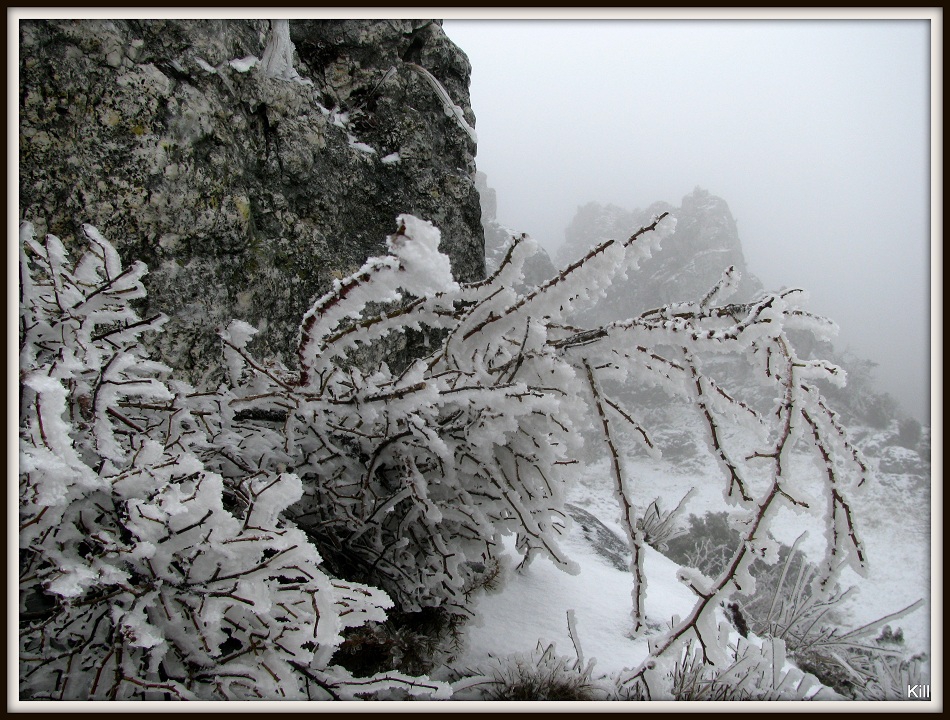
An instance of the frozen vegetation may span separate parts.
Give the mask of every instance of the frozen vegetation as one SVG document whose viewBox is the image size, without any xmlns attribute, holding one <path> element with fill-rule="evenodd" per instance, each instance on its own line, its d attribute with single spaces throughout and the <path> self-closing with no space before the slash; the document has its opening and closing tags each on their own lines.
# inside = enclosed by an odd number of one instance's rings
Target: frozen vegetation
<svg viewBox="0 0 950 720">
<path fill-rule="evenodd" d="M 894 698 L 907 683 L 928 682 L 927 657 L 913 654 L 928 638 L 909 588 L 927 589 L 919 577 L 899 589 L 886 571 L 873 601 L 849 605 L 844 589 L 874 566 L 864 526 L 875 526 L 888 489 L 925 494 L 902 474 L 882 484 L 874 465 L 914 466 L 881 432 L 863 438 L 880 461 L 870 461 L 855 445 L 815 383 L 844 383 L 840 367 L 796 352 L 791 332 L 828 336 L 834 325 L 803 310 L 794 289 L 731 305 L 738 274 L 731 267 L 703 297 L 598 326 L 578 327 L 571 320 L 658 249 L 675 224 L 665 212 L 623 241 L 604 241 L 540 285 L 523 285 L 522 264 L 536 250 L 530 238 L 516 240 L 489 279 L 457 283 L 433 225 L 404 214 L 382 257 L 372 258 L 315 302 L 300 324 L 296 368 L 253 356 L 254 327 L 237 320 L 221 333 L 228 378 L 218 388 L 199 391 L 174 378 L 174 371 L 143 356 L 141 335 L 160 331 L 164 317 L 138 318 L 131 303 L 144 295 L 142 262 L 123 269 L 114 248 L 92 226 L 84 226 L 88 249 L 74 264 L 56 237 L 37 240 L 29 223 L 21 225 L 20 384 L 21 697 L 33 699 L 765 699 Z M 424 334 L 429 351 L 398 372 L 381 361 L 367 368 L 360 349 L 407 331 Z M 701 546 L 701 524 L 722 512 L 722 529 Z M 682 530 L 695 544 L 671 560 Z M 924 439 L 911 429 L 902 433 L 920 449 Z M 923 564 L 903 563 L 905 572 L 925 572 Z"/>
<path fill-rule="evenodd" d="M 929 430 L 895 418 L 858 362 L 833 357 L 834 324 L 808 312 L 802 291 L 762 292 L 735 261 L 709 279 L 707 263 L 655 264 L 665 241 L 677 247 L 675 208 L 657 208 L 622 231 L 587 239 L 556 269 L 524 235 L 490 254 L 491 274 L 482 280 L 465 254 L 466 277 L 455 277 L 438 228 L 410 214 L 400 215 L 382 253 L 335 275 L 302 316 L 291 353 L 269 353 L 265 330 L 237 318 L 218 328 L 222 372 L 201 388 L 145 350 L 175 322 L 146 304 L 145 262 L 123 265 L 112 243 L 90 224 L 76 243 L 20 225 L 19 381 L 19 691 L 21 700 L 829 700 L 905 698 L 905 687 L 929 684 Z M 319 92 L 295 70 L 290 26 L 276 20 L 261 54 L 195 60 L 203 83 L 222 77 L 250 92 L 280 90 L 288 103 Z M 313 103 L 313 122 L 339 139 L 344 166 L 403 172 L 412 155 L 372 139 L 381 129 L 365 118 L 360 136 L 350 132 L 369 109 L 342 110 Z M 407 69 L 373 74 L 374 94 L 386 81 L 423 89 L 467 147 L 476 139 L 451 83 L 408 59 L 422 44 L 399 55 Z M 631 287 L 645 267 L 667 279 L 688 276 L 706 283 L 695 292 L 632 311 L 616 288 Z M 717 257 L 738 257 L 727 222 L 716 225 Z M 700 212 L 718 213 L 717 201 L 698 191 L 688 199 Z M 417 41 L 439 33 L 423 24 L 407 33 Z M 620 315 L 598 315 L 604 302 Z M 249 223 L 250 204 L 235 209 Z"/>
</svg>

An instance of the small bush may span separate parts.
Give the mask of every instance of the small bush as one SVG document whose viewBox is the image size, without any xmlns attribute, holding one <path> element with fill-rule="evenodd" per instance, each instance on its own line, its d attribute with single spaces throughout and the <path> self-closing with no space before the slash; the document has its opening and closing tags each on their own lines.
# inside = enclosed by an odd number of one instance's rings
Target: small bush
<svg viewBox="0 0 950 720">
<path fill-rule="evenodd" d="M 646 543 L 660 551 L 667 550 L 669 542 L 681 536 L 686 532 L 678 523 L 678 518 L 684 504 L 693 492 L 692 488 L 680 501 L 675 508 L 669 511 L 663 511 L 660 502 L 660 498 L 654 499 L 637 523 Z"/>
<path fill-rule="evenodd" d="M 786 645 L 780 638 L 769 638 L 759 645 L 742 641 L 730 647 L 730 657 L 720 666 L 713 667 L 705 662 L 705 653 L 698 642 L 691 642 L 672 671 L 672 699 L 694 701 L 789 700 L 815 699 L 827 694 L 815 677 L 786 663 Z"/>
<path fill-rule="evenodd" d="M 599 682 L 592 678 L 593 663 L 582 666 L 580 661 L 558 656 L 554 643 L 542 649 L 540 643 L 533 653 L 517 654 L 493 660 L 492 667 L 483 673 L 469 671 L 456 686 L 456 700 L 474 694 L 473 699 L 520 701 L 579 701 L 601 699 L 606 696 Z"/>
<path fill-rule="evenodd" d="M 737 701 L 754 699 L 749 691 L 737 687 L 731 683 L 721 681 L 718 676 L 712 672 L 710 666 L 703 663 L 701 657 L 695 653 L 686 653 L 681 661 L 673 670 L 673 681 L 672 690 L 673 698 L 678 701 Z"/>
<path fill-rule="evenodd" d="M 874 641 L 881 645 L 887 645 L 902 646 L 904 643 L 904 638 L 903 629 L 899 627 L 895 630 L 892 629 L 890 625 L 885 625 L 880 635 Z"/>
<path fill-rule="evenodd" d="M 902 446 L 909 449 L 915 449 L 920 441 L 922 436 L 922 428 L 920 422 L 912 418 L 905 418 L 899 422 L 898 442 Z"/>
<path fill-rule="evenodd" d="M 667 541 L 665 555 L 679 564 L 694 568 L 698 570 L 709 577 L 714 577 L 722 571 L 741 539 L 740 534 L 729 525 L 727 511 L 715 513 L 707 513 L 701 517 L 691 514 L 688 519 L 688 529 Z"/>
<path fill-rule="evenodd" d="M 921 672 L 922 656 L 907 658 L 901 650 L 904 642 L 902 629 L 883 624 L 886 619 L 902 617 L 918 604 L 854 630 L 844 630 L 835 621 L 834 612 L 851 592 L 837 586 L 821 591 L 817 582 L 818 570 L 795 546 L 783 546 L 778 550 L 778 562 L 769 565 L 757 559 L 751 568 L 757 585 L 753 594 L 739 594 L 724 607 L 733 625 L 744 638 L 749 633 L 784 642 L 790 657 L 800 669 L 815 676 L 825 685 L 847 698 L 867 700 L 904 700 L 905 685 L 926 684 Z M 668 543 L 666 554 L 675 561 L 697 569 L 711 577 L 718 575 L 735 552 L 741 536 L 729 526 L 727 512 L 705 514 L 702 518 L 690 515 L 688 531 Z M 687 654 L 673 674 L 674 697 L 687 700 L 724 700 L 757 699 L 725 682 L 723 673 L 717 672 Z M 866 641 L 870 633 L 883 626 L 872 644 Z"/>
</svg>

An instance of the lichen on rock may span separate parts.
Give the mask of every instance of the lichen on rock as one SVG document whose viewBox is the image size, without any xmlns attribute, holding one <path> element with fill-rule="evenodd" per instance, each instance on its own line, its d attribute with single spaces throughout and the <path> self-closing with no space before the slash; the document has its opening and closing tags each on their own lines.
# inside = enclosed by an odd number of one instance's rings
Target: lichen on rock
<svg viewBox="0 0 950 720">
<path fill-rule="evenodd" d="M 273 77 L 255 59 L 263 57 L 272 31 L 268 20 L 28 20 L 20 22 L 20 214 L 40 231 L 76 239 L 81 222 L 90 223 L 115 240 L 124 260 L 141 259 L 149 265 L 147 312 L 163 312 L 172 317 L 156 348 L 159 357 L 195 382 L 213 382 L 221 369 L 217 329 L 235 317 L 259 327 L 254 352 L 291 362 L 301 316 L 337 275 L 350 273 L 370 256 L 383 253 L 398 214 L 409 213 L 428 219 L 441 229 L 444 251 L 458 280 L 476 280 L 484 274 L 484 244 L 474 173 L 475 143 L 444 111 L 442 100 L 408 63 L 418 64 L 436 77 L 474 126 L 468 92 L 471 65 L 434 20 L 306 20 L 289 22 L 297 76 Z"/>
</svg>

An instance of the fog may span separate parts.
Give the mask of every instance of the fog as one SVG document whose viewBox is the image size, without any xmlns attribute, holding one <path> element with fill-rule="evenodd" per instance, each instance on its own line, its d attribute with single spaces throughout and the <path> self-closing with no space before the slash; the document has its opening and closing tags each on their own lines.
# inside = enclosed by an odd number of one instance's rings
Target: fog
<svg viewBox="0 0 950 720">
<path fill-rule="evenodd" d="M 930 416 L 930 26 L 926 20 L 869 21 L 445 20 L 444 30 L 467 54 L 473 66 L 471 93 L 478 137 L 477 164 L 497 191 L 499 222 L 537 238 L 550 250 L 558 246 L 577 207 L 591 200 L 639 209 L 661 199 L 675 205 L 698 185 L 725 199 L 736 217 L 748 267 L 768 288 L 803 287 L 811 293 L 810 309 L 835 320 L 842 330 L 834 345 L 879 363 L 875 376 L 908 413 L 927 423 Z"/>
</svg>

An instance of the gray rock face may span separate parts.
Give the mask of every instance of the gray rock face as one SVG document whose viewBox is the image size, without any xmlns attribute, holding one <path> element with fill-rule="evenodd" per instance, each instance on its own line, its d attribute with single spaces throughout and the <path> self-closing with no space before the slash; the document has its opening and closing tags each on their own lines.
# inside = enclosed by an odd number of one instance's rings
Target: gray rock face
<svg viewBox="0 0 950 720">
<path fill-rule="evenodd" d="M 916 451 L 897 446 L 891 446 L 883 449 L 879 457 L 879 470 L 884 473 L 900 475 L 910 475 L 929 478 L 930 474 L 930 464 Z"/>
<path fill-rule="evenodd" d="M 473 182 L 475 142 L 464 126 L 474 124 L 468 93 L 470 64 L 434 21 L 290 21 L 290 36 L 297 49 L 293 68 L 303 79 L 284 79 L 263 71 L 259 62 L 272 34 L 267 20 L 54 20 L 20 23 L 20 214 L 38 228 L 75 243 L 81 222 L 93 223 L 119 248 L 124 260 L 141 259 L 149 265 L 147 313 L 164 312 L 172 317 L 157 345 L 160 357 L 194 381 L 213 380 L 221 357 L 215 328 L 237 317 L 262 329 L 252 347 L 258 355 L 275 355 L 292 364 L 299 321 L 311 302 L 337 277 L 354 272 L 368 256 L 381 254 L 399 213 L 412 213 L 438 225 L 456 277 L 467 282 L 484 276 L 484 254 L 478 194 Z M 440 84 L 450 103 L 437 92 L 425 71 Z M 449 113 L 455 104 L 462 120 Z"/>
<path fill-rule="evenodd" d="M 727 266 L 734 265 L 742 276 L 738 292 L 732 299 L 737 301 L 750 300 L 762 290 L 761 282 L 747 270 L 735 222 L 725 201 L 699 188 L 683 199 L 679 209 L 661 201 L 643 210 L 628 211 L 613 205 L 590 203 L 580 207 L 566 232 L 566 242 L 559 252 L 558 261 L 563 266 L 578 259 L 592 246 L 609 239 L 623 240 L 666 210 L 677 221 L 675 232 L 664 240 L 660 251 L 641 263 L 639 270 L 631 274 L 628 281 L 615 284 L 597 310 L 596 317 L 601 322 L 626 318 L 670 302 L 698 301 L 717 283 Z"/>
<path fill-rule="evenodd" d="M 590 512 L 574 504 L 566 503 L 565 508 L 574 521 L 579 525 L 583 536 L 595 551 L 599 555 L 610 565 L 623 572 L 628 572 L 630 560 L 630 549 L 623 539 Z"/>
</svg>

